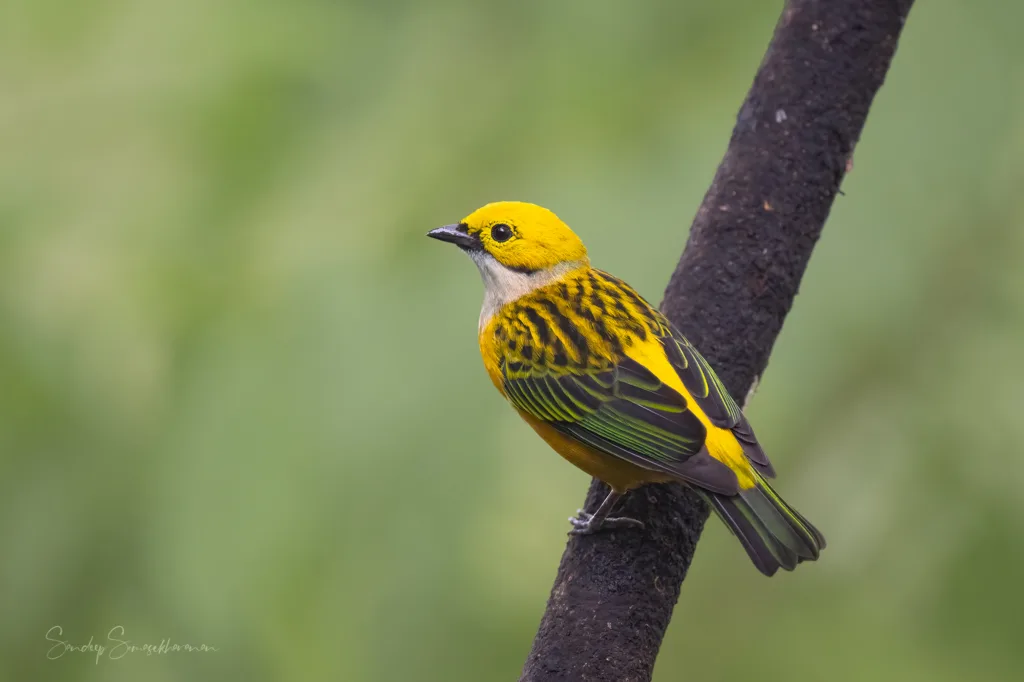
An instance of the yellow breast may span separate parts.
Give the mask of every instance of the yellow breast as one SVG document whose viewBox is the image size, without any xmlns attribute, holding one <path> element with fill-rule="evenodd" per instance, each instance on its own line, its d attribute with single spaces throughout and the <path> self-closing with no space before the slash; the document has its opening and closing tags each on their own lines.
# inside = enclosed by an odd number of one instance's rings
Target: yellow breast
<svg viewBox="0 0 1024 682">
<path fill-rule="evenodd" d="M 479 340 L 480 349 L 485 368 L 495 387 L 505 396 L 500 365 L 501 358 L 498 352 L 495 330 L 496 318 L 492 318 L 480 331 Z"/>
</svg>

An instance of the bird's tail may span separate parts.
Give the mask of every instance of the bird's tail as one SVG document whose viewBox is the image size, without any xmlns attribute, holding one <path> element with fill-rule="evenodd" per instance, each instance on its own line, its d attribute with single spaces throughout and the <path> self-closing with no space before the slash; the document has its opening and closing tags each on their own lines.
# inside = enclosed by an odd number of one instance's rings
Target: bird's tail
<svg viewBox="0 0 1024 682">
<path fill-rule="evenodd" d="M 717 514 L 739 540 L 759 571 L 768 576 L 773 575 L 780 567 L 786 570 L 793 570 L 801 561 L 817 559 L 821 550 L 826 546 L 825 538 L 817 529 L 778 495 L 760 474 L 755 474 L 756 485 L 733 496 L 705 492 L 705 498 Z"/>
</svg>

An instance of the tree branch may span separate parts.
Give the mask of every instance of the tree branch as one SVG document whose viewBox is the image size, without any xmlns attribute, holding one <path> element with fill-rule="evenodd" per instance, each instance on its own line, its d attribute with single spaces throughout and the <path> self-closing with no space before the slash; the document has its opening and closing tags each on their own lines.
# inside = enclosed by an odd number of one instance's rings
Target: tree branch
<svg viewBox="0 0 1024 682">
<path fill-rule="evenodd" d="M 692 225 L 685 250 L 667 288 L 662 309 L 710 361 L 733 396 L 743 397 L 763 370 L 850 161 L 872 101 L 884 79 L 913 0 L 790 0 L 786 5 L 758 73 L 737 118 L 730 145 Z M 645 521 L 647 529 L 569 538 L 542 622 L 520 680 L 528 682 L 560 680 L 648 681 L 709 510 L 697 496 L 679 485 L 647 485 L 627 495 L 623 514 Z M 587 496 L 586 509 L 594 510 L 608 490 L 595 480 Z"/>
</svg>

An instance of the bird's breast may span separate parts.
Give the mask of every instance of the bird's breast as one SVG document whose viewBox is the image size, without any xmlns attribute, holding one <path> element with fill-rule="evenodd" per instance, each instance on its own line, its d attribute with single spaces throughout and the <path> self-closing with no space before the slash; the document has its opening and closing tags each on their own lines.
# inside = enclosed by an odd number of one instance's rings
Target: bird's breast
<svg viewBox="0 0 1024 682">
<path fill-rule="evenodd" d="M 492 316 L 490 320 L 481 326 L 478 340 L 482 358 L 486 370 L 496 388 L 504 395 L 503 381 L 501 369 L 501 351 L 498 346 L 495 330 L 498 321 Z"/>
</svg>

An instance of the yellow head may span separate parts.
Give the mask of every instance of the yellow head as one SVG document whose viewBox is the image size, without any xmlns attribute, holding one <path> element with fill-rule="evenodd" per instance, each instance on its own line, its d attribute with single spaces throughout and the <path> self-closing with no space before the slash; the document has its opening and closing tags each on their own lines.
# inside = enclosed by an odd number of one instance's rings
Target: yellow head
<svg viewBox="0 0 1024 682">
<path fill-rule="evenodd" d="M 471 213 L 458 224 L 443 227 L 432 231 L 428 236 L 455 243 L 468 252 L 482 251 L 507 268 L 522 272 L 537 272 L 568 262 L 577 262 L 587 259 L 586 249 L 576 234 L 551 211 L 538 205 L 521 202 L 503 201 L 488 204 Z"/>
<path fill-rule="evenodd" d="M 570 271 L 582 267 L 589 267 L 586 248 L 576 234 L 551 211 L 530 203 L 505 201 L 488 204 L 470 214 L 460 223 L 440 227 L 428 233 L 430 237 L 456 244 L 474 260 L 484 280 L 486 294 L 481 323 L 501 305 L 554 281 Z"/>
</svg>

